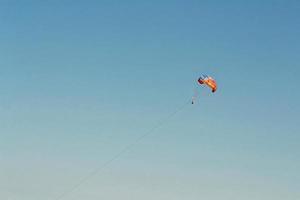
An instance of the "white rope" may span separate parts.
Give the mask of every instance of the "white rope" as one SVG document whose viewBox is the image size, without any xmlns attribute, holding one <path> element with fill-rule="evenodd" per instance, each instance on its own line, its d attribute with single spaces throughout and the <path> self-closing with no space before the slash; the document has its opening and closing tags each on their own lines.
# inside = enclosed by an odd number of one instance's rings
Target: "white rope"
<svg viewBox="0 0 300 200">
<path fill-rule="evenodd" d="M 70 189 L 65 191 L 55 198 L 52 200 L 60 200 L 70 194 L 77 189 L 91 178 L 97 174 L 108 166 L 114 161 L 118 159 L 120 156 L 126 152 L 130 151 L 129 150 L 143 139 L 152 133 L 157 129 L 165 124 L 169 119 L 173 117 L 179 112 L 184 109 L 187 105 L 191 103 L 190 99 L 189 101 L 182 106 L 178 108 L 173 112 L 169 114 L 166 118 L 160 121 L 154 126 L 146 132 L 124 148 L 119 152 L 112 157 L 112 158 L 108 160 L 100 166 L 95 169 L 87 175 L 80 180 L 79 180 L 77 184 L 73 185 Z"/>
</svg>

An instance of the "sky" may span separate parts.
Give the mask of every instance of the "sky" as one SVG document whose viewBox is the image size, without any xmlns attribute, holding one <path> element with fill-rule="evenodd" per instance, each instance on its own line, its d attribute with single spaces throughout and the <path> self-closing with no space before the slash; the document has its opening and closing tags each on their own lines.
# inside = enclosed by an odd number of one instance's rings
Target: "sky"
<svg viewBox="0 0 300 200">
<path fill-rule="evenodd" d="M 251 1 L 155 1 L 65 1 L 15 1 L 0 0 L 0 200 L 52 200 L 72 187 L 93 170 L 100 166 L 191 99 L 195 89 L 200 94 L 195 105 L 189 104 L 175 116 L 164 121 L 164 124 L 74 191 L 62 198 L 68 200 L 121 199 L 128 200 L 202 199 L 211 200 L 227 199 L 234 200 L 294 200 L 300 198 L 300 148 L 299 109 L 300 37 L 300 2 L 295 0 Z M 202 74 L 209 74 L 218 81 L 218 91 L 212 95 L 208 89 L 197 85 L 196 80 Z"/>
</svg>

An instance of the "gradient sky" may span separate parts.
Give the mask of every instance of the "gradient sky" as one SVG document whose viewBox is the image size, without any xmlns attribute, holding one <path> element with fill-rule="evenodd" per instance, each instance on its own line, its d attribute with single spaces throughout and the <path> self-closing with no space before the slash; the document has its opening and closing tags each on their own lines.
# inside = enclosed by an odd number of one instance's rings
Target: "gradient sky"
<svg viewBox="0 0 300 200">
<path fill-rule="evenodd" d="M 205 73 L 215 77 L 220 89 L 213 95 L 199 87 L 200 96 L 196 105 L 190 105 L 96 176 L 63 199 L 70 200 L 118 199 L 129 200 L 180 200 L 184 199 L 193 200 L 291 200 L 300 199 L 300 134 L 299 123 L 300 107 L 299 81 L 300 65 L 300 5 L 299 1 L 186 1 L 12 1 L 0 0 L 0 200 L 51 200 L 70 188 L 90 172 L 108 160 L 127 145 L 143 134 L 192 97 L 198 75 Z"/>
</svg>

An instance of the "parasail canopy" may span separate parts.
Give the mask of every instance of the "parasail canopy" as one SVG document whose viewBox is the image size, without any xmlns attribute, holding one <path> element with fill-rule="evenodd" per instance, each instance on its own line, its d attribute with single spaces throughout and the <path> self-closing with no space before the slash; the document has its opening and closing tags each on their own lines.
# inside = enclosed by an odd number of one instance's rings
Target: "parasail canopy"
<svg viewBox="0 0 300 200">
<path fill-rule="evenodd" d="M 198 78 L 198 82 L 199 84 L 209 86 L 207 87 L 211 88 L 212 92 L 215 92 L 217 89 L 217 84 L 215 80 L 211 77 L 206 75 L 201 75 L 199 79 Z"/>
</svg>

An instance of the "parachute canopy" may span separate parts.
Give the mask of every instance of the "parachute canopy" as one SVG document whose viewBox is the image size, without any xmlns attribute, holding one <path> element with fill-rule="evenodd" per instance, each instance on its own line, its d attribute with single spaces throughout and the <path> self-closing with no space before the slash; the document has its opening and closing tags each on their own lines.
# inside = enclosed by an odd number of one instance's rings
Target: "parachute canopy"
<svg viewBox="0 0 300 200">
<path fill-rule="evenodd" d="M 201 75 L 199 79 L 198 78 L 198 83 L 202 85 L 203 84 L 207 86 L 212 89 L 212 92 L 215 92 L 217 89 L 217 84 L 215 80 L 211 77 L 206 75 Z"/>
</svg>

